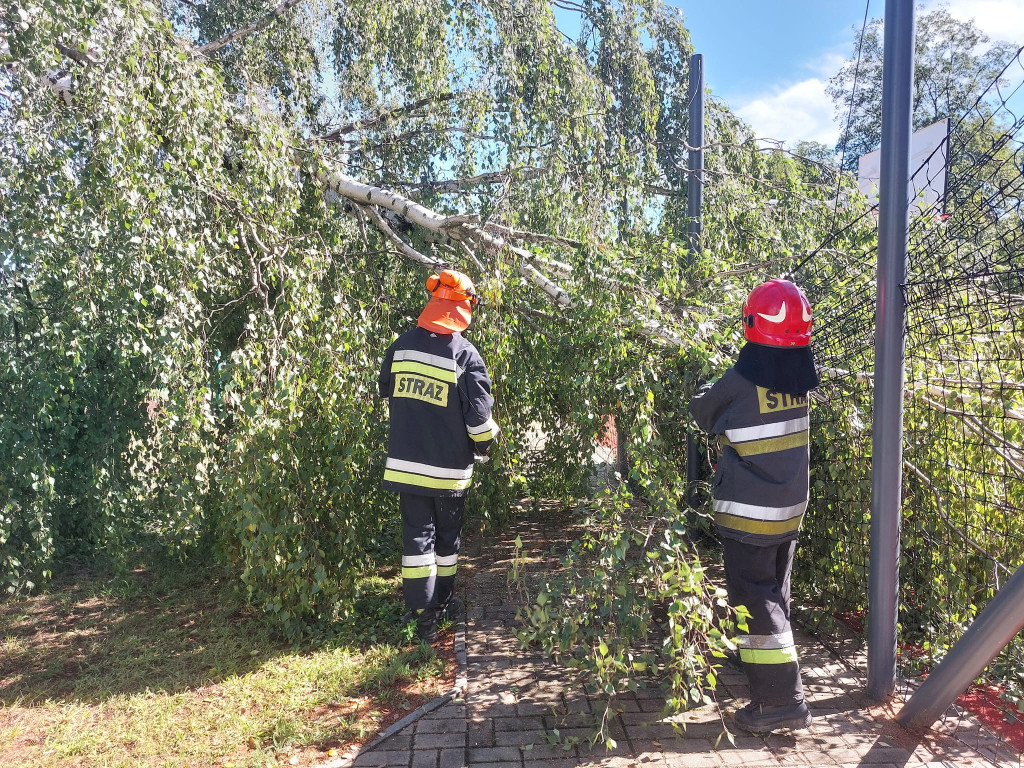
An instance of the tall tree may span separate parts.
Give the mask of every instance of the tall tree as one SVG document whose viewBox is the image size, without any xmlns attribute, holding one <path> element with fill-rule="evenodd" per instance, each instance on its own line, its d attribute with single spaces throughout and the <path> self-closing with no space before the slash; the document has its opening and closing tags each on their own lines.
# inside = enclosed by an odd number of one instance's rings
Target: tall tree
<svg viewBox="0 0 1024 768">
<path fill-rule="evenodd" d="M 956 20 L 944 6 L 916 17 L 913 130 L 917 130 L 945 117 L 955 119 L 969 112 L 982 92 L 999 74 L 1018 48 L 1014 43 L 991 41 L 973 22 Z M 851 56 L 830 80 L 827 92 L 835 104 L 836 118 L 844 127 L 835 152 L 842 157 L 844 169 L 856 169 L 858 157 L 879 148 L 881 138 L 883 20 L 875 19 L 868 23 L 862 33 L 856 32 Z"/>
</svg>

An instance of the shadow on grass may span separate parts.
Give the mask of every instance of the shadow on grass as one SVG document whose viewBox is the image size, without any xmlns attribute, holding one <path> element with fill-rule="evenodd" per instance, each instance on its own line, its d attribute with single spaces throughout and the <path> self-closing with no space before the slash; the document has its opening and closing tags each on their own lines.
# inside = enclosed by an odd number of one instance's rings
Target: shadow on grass
<svg viewBox="0 0 1024 768">
<path fill-rule="evenodd" d="M 111 582 L 80 567 L 65 572 L 42 595 L 0 603 L 0 703 L 7 706 L 47 701 L 90 704 L 147 691 L 171 693 L 197 689 L 250 673 L 277 656 L 302 650 L 275 638 L 264 620 L 246 609 L 228 584 L 210 567 L 152 571 L 140 569 L 127 578 Z M 364 592 L 365 615 L 360 617 L 358 631 L 340 630 L 340 637 L 310 642 L 309 649 L 372 644 L 390 638 L 398 641 L 401 630 L 398 603 L 391 583 L 380 578 Z"/>
</svg>

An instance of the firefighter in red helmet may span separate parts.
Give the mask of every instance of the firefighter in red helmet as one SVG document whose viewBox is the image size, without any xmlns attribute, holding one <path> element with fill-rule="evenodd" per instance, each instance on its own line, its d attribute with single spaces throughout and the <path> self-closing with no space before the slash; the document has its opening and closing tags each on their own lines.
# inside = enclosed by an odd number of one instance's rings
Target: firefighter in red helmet
<svg viewBox="0 0 1024 768">
<path fill-rule="evenodd" d="M 797 654 L 790 623 L 790 576 L 798 534 L 809 497 L 809 438 L 808 393 L 819 385 L 810 347 L 812 316 L 810 304 L 800 289 L 788 280 L 774 279 L 753 289 L 741 310 L 745 343 L 734 365 L 720 379 L 702 388 L 688 406 L 699 427 L 721 438 L 722 449 L 713 479 L 713 516 L 722 539 L 727 588 L 732 606 L 745 605 L 751 615 L 747 633 L 738 638 L 740 662 L 748 678 L 751 702 L 735 714 L 736 725 L 749 732 L 762 733 L 783 728 L 806 728 L 812 719 L 804 699 Z"/>
<path fill-rule="evenodd" d="M 383 486 L 399 493 L 403 525 L 403 593 L 409 621 L 415 619 L 419 636 L 430 643 L 436 638 L 436 622 L 442 616 L 452 617 L 462 610 L 462 603 L 453 595 L 466 495 L 471 483 L 475 458 L 485 458 L 498 429 L 491 415 L 493 403 L 489 374 L 476 348 L 460 334 L 468 327 L 477 298 L 472 281 L 463 273 L 448 269 L 431 275 L 426 282 L 429 299 L 415 327 L 401 335 L 386 351 L 378 380 L 379 395 L 389 399 L 390 423 L 388 447 Z"/>
</svg>

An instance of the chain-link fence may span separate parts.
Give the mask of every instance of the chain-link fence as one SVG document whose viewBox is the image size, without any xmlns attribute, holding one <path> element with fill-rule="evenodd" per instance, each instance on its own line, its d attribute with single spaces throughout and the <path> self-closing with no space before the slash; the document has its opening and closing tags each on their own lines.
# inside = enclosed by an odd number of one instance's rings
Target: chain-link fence
<svg viewBox="0 0 1024 768">
<path fill-rule="evenodd" d="M 905 417 L 898 651 L 901 693 L 908 694 L 915 680 L 939 662 L 1024 558 L 1024 272 L 1024 61 L 1021 48 L 966 114 L 951 116 L 948 153 L 943 196 L 911 217 L 908 277 L 903 289 L 907 301 Z M 871 486 L 872 383 L 875 306 L 875 252 L 855 236 L 872 212 L 849 208 L 833 242 L 799 267 L 795 277 L 816 304 L 815 352 L 824 378 L 812 428 L 812 500 L 800 551 L 798 584 L 805 590 L 806 616 L 826 641 L 862 636 L 866 617 Z M 992 733 L 1024 753 L 1024 733 L 1017 707 L 1024 711 L 1024 641 L 1017 638 L 990 665 L 981 681 L 957 701 Z"/>
</svg>

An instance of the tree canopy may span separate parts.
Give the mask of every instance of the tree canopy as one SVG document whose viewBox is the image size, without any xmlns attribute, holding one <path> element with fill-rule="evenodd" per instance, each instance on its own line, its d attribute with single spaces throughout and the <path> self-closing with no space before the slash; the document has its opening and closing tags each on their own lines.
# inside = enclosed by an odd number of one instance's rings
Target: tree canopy
<svg viewBox="0 0 1024 768">
<path fill-rule="evenodd" d="M 285 635 L 322 630 L 356 612 L 355 576 L 392 554 L 397 503 L 380 489 L 386 414 L 373 386 L 383 349 L 419 312 L 427 271 L 449 263 L 471 274 L 484 298 L 469 332 L 492 371 L 502 436 L 470 502 L 477 515 L 501 517 L 516 497 L 547 497 L 573 504 L 587 495 L 593 445 L 611 414 L 629 443 L 628 482 L 591 504 L 595 524 L 573 556 L 601 553 L 599 563 L 575 568 L 558 593 L 583 597 L 550 603 L 532 618 L 536 639 L 554 652 L 572 653 L 610 693 L 657 669 L 660 651 L 630 656 L 649 640 L 655 604 L 666 603 L 677 628 L 665 649 L 680 702 L 702 700 L 714 680 L 708 658 L 727 644 L 715 610 L 722 600 L 696 561 L 685 525 L 683 402 L 698 381 L 721 371 L 738 338 L 736 311 L 751 285 L 788 270 L 821 243 L 833 224 L 835 184 L 787 154 L 758 147 L 746 126 L 712 98 L 707 114 L 705 234 L 698 253 L 686 245 L 686 77 L 691 45 L 683 17 L 655 0 L 570 3 L 581 22 L 577 39 L 565 38 L 547 1 L 284 1 L 270 9 L 235 0 L 218 3 L 43 0 L 0 4 L 0 416 L 0 571 L 10 593 L 32 589 L 65 557 L 84 557 L 126 564 L 134 553 L 214 558 Z M 530 449 L 537 427 L 549 437 L 542 451 Z M 831 242 L 840 251 L 863 235 Z"/>
<path fill-rule="evenodd" d="M 946 7 L 940 6 L 916 17 L 912 129 L 916 131 L 943 118 L 955 118 L 969 113 L 982 93 L 1000 73 L 1017 49 L 1017 45 L 1001 41 L 993 41 L 972 22 L 955 19 Z M 855 169 L 859 157 L 878 148 L 881 140 L 883 19 L 874 19 L 855 33 L 851 55 L 829 82 L 827 91 L 834 103 L 837 122 L 844 127 L 837 144 L 836 153 L 842 157 L 844 168 Z"/>
</svg>

